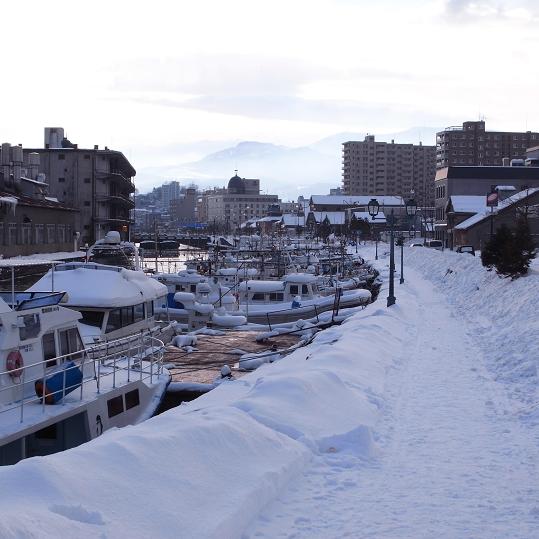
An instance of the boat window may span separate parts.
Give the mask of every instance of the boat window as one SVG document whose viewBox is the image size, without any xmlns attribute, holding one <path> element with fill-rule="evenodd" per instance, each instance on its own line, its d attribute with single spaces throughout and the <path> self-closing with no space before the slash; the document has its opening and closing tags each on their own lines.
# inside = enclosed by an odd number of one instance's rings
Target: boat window
<svg viewBox="0 0 539 539">
<path fill-rule="evenodd" d="M 79 333 L 77 328 L 69 328 L 71 329 L 63 330 L 59 331 L 60 345 L 61 355 L 73 354 L 84 349 L 80 338 Z M 81 357 L 81 354 L 75 354 L 70 357 L 70 359 L 77 359 Z"/>
<path fill-rule="evenodd" d="M 122 394 L 118 396 L 113 398 L 107 401 L 108 413 L 109 419 L 117 415 L 118 415 L 124 411 L 123 403 L 123 399 Z"/>
<path fill-rule="evenodd" d="M 263 293 L 257 292 L 259 293 L 253 293 L 252 298 L 252 300 L 262 300 L 262 302 L 265 298 L 265 297 L 264 293 Z"/>
<path fill-rule="evenodd" d="M 309 292 L 308 285 L 304 284 L 302 286 L 302 294 L 309 294 Z"/>
<path fill-rule="evenodd" d="M 270 301 L 283 301 L 284 299 L 284 295 L 282 292 L 279 292 L 275 293 L 270 293 L 269 297 Z"/>
<path fill-rule="evenodd" d="M 106 331 L 106 333 L 112 332 L 121 328 L 122 327 L 121 318 L 121 309 L 117 308 L 110 311 L 109 310 Z"/>
<path fill-rule="evenodd" d="M 34 314 L 31 314 L 19 316 L 17 318 L 17 324 L 19 328 L 19 332 L 20 340 L 25 340 L 37 337 L 40 332 L 41 328 L 40 323 L 40 317 L 38 313 Z"/>
<path fill-rule="evenodd" d="M 144 320 L 144 303 L 142 303 L 134 306 L 134 317 L 135 323 L 139 321 Z"/>
<path fill-rule="evenodd" d="M 135 388 L 135 390 L 130 391 L 125 394 L 125 404 L 126 410 L 128 410 L 140 404 L 139 390 Z"/>
<path fill-rule="evenodd" d="M 192 284 L 190 287 L 191 293 L 196 293 L 196 285 Z"/>
<path fill-rule="evenodd" d="M 151 302 L 146 302 L 146 314 L 147 318 L 153 317 L 154 315 L 154 309 L 153 302 L 149 301 Z"/>
<path fill-rule="evenodd" d="M 290 285 L 290 294 L 293 295 L 297 295 L 299 291 L 299 289 L 298 285 Z"/>
<path fill-rule="evenodd" d="M 96 327 L 101 328 L 103 323 L 104 313 L 103 311 L 80 311 L 82 315 L 82 320 L 81 318 L 80 323 Z"/>
<path fill-rule="evenodd" d="M 122 324 L 123 327 L 133 324 L 134 321 L 133 306 L 127 306 L 121 308 L 121 312 Z"/>
<path fill-rule="evenodd" d="M 57 356 L 54 332 L 50 332 L 43 335 L 42 339 L 43 353 L 43 358 L 46 363 L 46 367 L 51 367 L 57 364 L 56 357 Z"/>
<path fill-rule="evenodd" d="M 181 285 L 176 285 L 175 287 L 175 291 L 178 292 L 184 291 L 183 290 L 183 289 Z"/>
</svg>

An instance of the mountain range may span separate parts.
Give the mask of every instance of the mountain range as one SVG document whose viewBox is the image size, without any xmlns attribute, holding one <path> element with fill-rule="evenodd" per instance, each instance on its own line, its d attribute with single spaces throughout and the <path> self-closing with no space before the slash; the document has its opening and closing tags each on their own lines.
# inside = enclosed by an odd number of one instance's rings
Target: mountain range
<svg viewBox="0 0 539 539">
<path fill-rule="evenodd" d="M 354 140 L 363 140 L 367 133 L 342 132 L 325 138 L 304 147 L 290 147 L 268 143 L 252 141 L 244 141 L 211 153 L 198 160 L 169 165 L 144 168 L 138 172 L 136 179 L 141 192 L 146 192 L 153 187 L 173 179 L 177 180 L 184 184 L 195 183 L 200 187 L 226 186 L 229 178 L 234 175 L 236 168 L 240 177 L 253 178 L 260 178 L 262 191 L 273 194 L 277 194 L 284 200 L 296 200 L 299 195 L 321 194 L 328 193 L 330 188 L 338 187 L 341 183 L 341 147 L 343 142 Z M 442 129 L 427 127 L 417 127 L 400 132 L 376 135 L 376 141 L 403 143 L 417 143 L 421 141 L 426 145 L 435 145 L 435 133 Z"/>
</svg>

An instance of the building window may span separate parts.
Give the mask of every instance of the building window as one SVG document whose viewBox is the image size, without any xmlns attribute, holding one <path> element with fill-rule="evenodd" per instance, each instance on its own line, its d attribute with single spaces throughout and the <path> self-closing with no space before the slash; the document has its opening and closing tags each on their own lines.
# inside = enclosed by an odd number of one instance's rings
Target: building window
<svg viewBox="0 0 539 539">
<path fill-rule="evenodd" d="M 88 154 L 84 154 L 84 158 L 85 160 L 89 160 L 90 159 L 90 155 Z"/>
<path fill-rule="evenodd" d="M 17 227 L 16 223 L 10 223 L 8 226 L 8 236 L 7 241 L 8 245 L 16 245 L 17 243 Z"/>
<path fill-rule="evenodd" d="M 59 177 L 58 180 L 59 183 L 65 183 L 65 178 L 63 177 Z"/>
<path fill-rule="evenodd" d="M 84 206 L 88 207 L 89 205 L 90 207 L 90 201 L 84 201 Z"/>
<path fill-rule="evenodd" d="M 47 227 L 47 243 L 52 244 L 53 242 L 54 244 L 56 239 L 55 234 L 55 225 L 53 224 L 48 224 Z"/>
<path fill-rule="evenodd" d="M 59 225 L 61 224 L 57 225 L 57 239 L 58 243 L 65 243 L 66 240 L 65 235 L 65 225 Z"/>
<path fill-rule="evenodd" d="M 65 160 L 65 154 L 58 154 L 58 160 Z"/>
<path fill-rule="evenodd" d="M 42 224 L 38 224 L 36 225 L 35 226 L 35 243 L 38 245 L 44 243 L 44 225 Z"/>
<path fill-rule="evenodd" d="M 30 245 L 32 242 L 31 225 L 28 223 L 24 223 L 23 225 L 22 223 L 21 234 L 21 243 L 24 245 Z"/>
<path fill-rule="evenodd" d="M 91 183 L 91 179 L 89 178 L 84 178 L 84 183 L 89 184 Z"/>
</svg>

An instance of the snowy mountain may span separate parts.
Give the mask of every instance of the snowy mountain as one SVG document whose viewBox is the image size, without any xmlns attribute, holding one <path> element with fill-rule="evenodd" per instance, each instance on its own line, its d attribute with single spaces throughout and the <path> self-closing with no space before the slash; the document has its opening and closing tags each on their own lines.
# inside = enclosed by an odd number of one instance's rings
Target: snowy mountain
<svg viewBox="0 0 539 539">
<path fill-rule="evenodd" d="M 294 147 L 254 141 L 247 141 L 215 151 L 198 160 L 155 167 L 146 167 L 138 172 L 136 182 L 142 193 L 168 180 L 177 179 L 183 183 L 196 182 L 200 187 L 225 186 L 236 169 L 241 177 L 260 178 L 262 191 L 279 194 L 283 200 L 295 200 L 300 195 L 309 195 L 313 193 L 328 193 L 330 188 L 341 186 L 341 143 L 351 140 L 363 140 L 366 133 L 343 132 L 325 138 L 303 147 Z M 397 143 L 418 143 L 420 139 L 425 144 L 434 144 L 437 128 L 416 127 L 400 132 L 375 135 L 377 140 L 389 142 L 393 140 Z"/>
</svg>

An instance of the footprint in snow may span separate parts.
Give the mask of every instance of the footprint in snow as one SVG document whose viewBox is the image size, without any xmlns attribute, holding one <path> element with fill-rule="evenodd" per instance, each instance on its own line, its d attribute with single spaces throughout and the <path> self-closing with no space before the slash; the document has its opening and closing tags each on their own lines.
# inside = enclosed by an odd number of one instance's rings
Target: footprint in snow
<svg viewBox="0 0 539 539">
<path fill-rule="evenodd" d="M 49 510 L 70 520 L 88 524 L 104 525 L 104 521 L 101 514 L 97 511 L 89 511 L 81 505 L 73 506 L 55 504 L 49 507 Z"/>
</svg>

